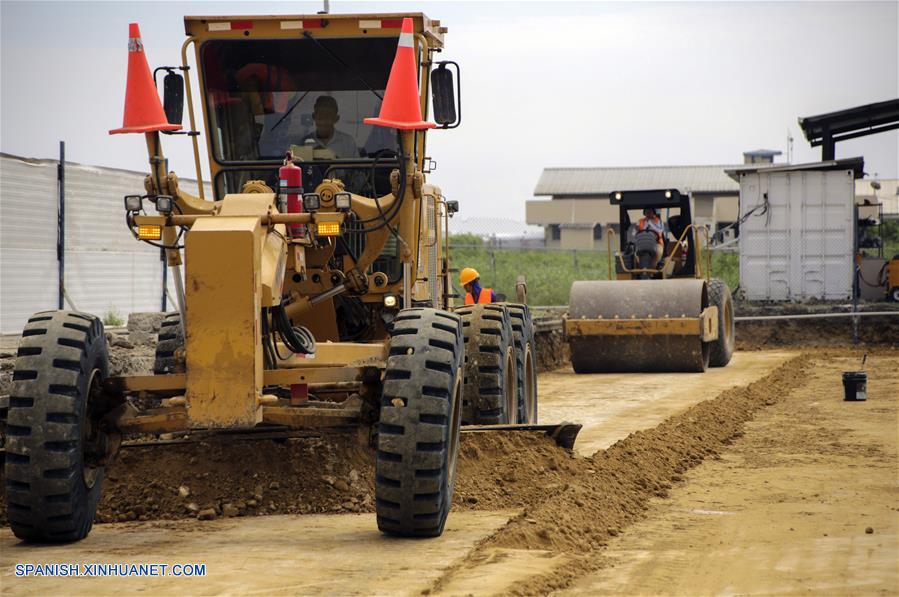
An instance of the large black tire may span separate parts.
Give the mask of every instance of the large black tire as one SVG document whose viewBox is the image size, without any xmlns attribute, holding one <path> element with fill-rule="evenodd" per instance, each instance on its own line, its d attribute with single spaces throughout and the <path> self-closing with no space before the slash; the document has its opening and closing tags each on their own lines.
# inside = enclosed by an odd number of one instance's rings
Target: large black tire
<svg viewBox="0 0 899 597">
<path fill-rule="evenodd" d="M 710 348 L 709 367 L 724 367 L 730 362 L 735 348 L 735 334 L 734 311 L 732 297 L 728 287 L 721 279 L 711 279 L 708 285 L 709 304 L 718 306 L 718 339 L 712 342 Z"/>
<path fill-rule="evenodd" d="M 503 304 L 477 304 L 459 308 L 455 312 L 461 316 L 465 346 L 462 425 L 486 425 L 516 423 L 518 410 L 517 381 L 513 332 L 509 310 Z"/>
<path fill-rule="evenodd" d="M 535 331 L 532 317 L 528 306 L 523 304 L 507 303 L 513 332 L 513 341 L 515 353 L 518 403 L 517 423 L 532 424 L 537 423 L 538 419 L 537 411 L 538 406 L 536 352 Z"/>
<path fill-rule="evenodd" d="M 178 311 L 166 313 L 159 330 L 154 362 L 154 374 L 183 373 L 185 369 L 183 356 L 176 353 L 184 347 L 185 339 L 180 315 Z"/>
<path fill-rule="evenodd" d="M 9 412 L 5 465 L 6 495 L 10 527 L 18 538 L 29 541 L 50 542 L 67 542 L 84 538 L 91 529 L 100 495 L 104 469 L 99 464 L 95 403 L 100 384 L 108 373 L 108 350 L 103 325 L 97 317 L 77 312 L 49 311 L 33 315 L 23 332 L 15 365 Z"/>
<path fill-rule="evenodd" d="M 429 308 L 412 308 L 401 311 L 394 321 L 384 379 L 378 431 L 376 470 L 376 510 L 378 527 L 384 533 L 403 536 L 432 537 L 442 534 L 452 501 L 461 421 L 463 343 L 461 321 L 456 314 Z"/>
</svg>

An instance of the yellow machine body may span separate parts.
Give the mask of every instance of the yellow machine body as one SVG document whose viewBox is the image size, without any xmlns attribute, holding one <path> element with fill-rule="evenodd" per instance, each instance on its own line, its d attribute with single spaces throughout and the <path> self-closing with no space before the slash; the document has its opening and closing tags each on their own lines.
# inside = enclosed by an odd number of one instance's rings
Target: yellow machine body
<svg viewBox="0 0 899 597">
<path fill-rule="evenodd" d="M 134 226 L 161 227 L 163 242 L 174 244 L 179 228 L 184 228 L 184 252 L 167 250 L 170 267 L 184 266 L 184 371 L 175 374 L 119 378 L 108 382 L 118 391 L 134 394 L 146 392 L 168 395 L 165 411 L 138 413 L 124 406 L 118 414 L 118 427 L 124 431 L 153 431 L 204 428 L 251 427 L 263 421 L 293 426 L 347 423 L 347 413 L 327 412 L 264 391 L 266 387 L 300 385 L 323 389 L 349 384 L 358 392 L 366 370 L 383 368 L 386 359 L 388 332 L 380 313 L 384 304 L 426 304 L 445 309 L 451 307 L 446 231 L 449 213 L 439 188 L 425 182 L 425 131 L 402 131 L 400 138 L 406 161 L 406 181 L 399 181 L 399 170 L 392 171 L 389 194 L 373 197 L 351 193 L 351 211 L 338 211 L 334 196 L 348 192 L 339 170 L 310 189 L 320 197 L 321 207 L 313 213 L 282 214 L 275 183 L 261 180 L 249 168 L 222 159 L 221 139 L 242 135 L 239 127 L 223 132 L 211 111 L 213 99 L 203 67 L 184 71 L 190 129 L 197 130 L 190 73 L 197 75 L 206 130 L 207 150 L 215 197 L 204 196 L 198 136 L 192 135 L 200 195 L 195 197 L 180 189 L 176 174 L 166 171 L 158 132 L 146 134 L 152 169 L 144 184 L 149 195 L 171 195 L 178 207 L 170 216 L 135 215 Z M 400 19 L 411 16 L 414 26 L 414 49 L 421 80 L 420 100 L 423 114 L 427 114 L 430 53 L 443 48 L 444 26 L 420 13 L 371 15 L 201 16 L 185 17 L 186 41 L 181 49 L 184 66 L 188 65 L 188 47 L 194 44 L 196 64 L 203 64 L 204 43 L 219 42 L 239 43 L 257 40 L 295 40 L 308 30 L 317 40 L 382 38 L 395 46 Z M 293 355 L 280 343 L 277 367 L 265 367 L 262 309 L 282 305 L 293 324 L 307 328 L 318 341 L 314 356 Z M 341 341 L 341 322 L 334 299 L 344 285 L 353 285 L 355 297 L 374 314 L 362 341 Z M 350 217 L 363 222 L 365 242 L 358 254 L 336 257 L 337 238 L 315 234 L 319 226 L 344 231 Z M 300 167 L 305 159 L 334 158 L 330 151 L 311 150 L 291 144 Z M 249 111 L 260 110 L 260 95 L 241 92 L 227 102 L 245 101 Z M 399 275 L 388 275 L 371 266 L 388 252 Z M 400 198 L 402 202 L 390 227 L 377 227 L 379 214 L 389 213 Z M 238 192 L 222 192 L 221 177 L 236 175 L 240 181 Z M 292 239 L 287 227 L 300 222 L 309 228 L 307 239 Z M 343 68 L 331 63 L 322 72 L 341 72 Z M 273 171 L 279 166 L 268 161 L 265 166 Z"/>
</svg>

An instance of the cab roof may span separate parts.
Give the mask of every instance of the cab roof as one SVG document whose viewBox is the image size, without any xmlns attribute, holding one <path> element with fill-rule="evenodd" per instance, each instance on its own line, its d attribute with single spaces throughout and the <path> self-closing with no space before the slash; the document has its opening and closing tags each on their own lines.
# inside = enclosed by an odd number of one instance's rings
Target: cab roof
<svg viewBox="0 0 899 597">
<path fill-rule="evenodd" d="M 259 29 L 263 35 L 295 33 L 308 29 L 326 33 L 330 26 L 335 26 L 335 31 L 343 35 L 352 34 L 360 35 L 399 32 L 403 18 L 413 18 L 414 32 L 423 34 L 428 40 L 428 46 L 441 48 L 448 29 L 440 24 L 440 20 L 432 19 L 419 12 L 407 13 L 373 13 L 282 15 L 218 15 L 184 16 L 185 35 L 197 37 L 223 36 L 221 37 L 251 36 L 254 29 Z"/>
</svg>

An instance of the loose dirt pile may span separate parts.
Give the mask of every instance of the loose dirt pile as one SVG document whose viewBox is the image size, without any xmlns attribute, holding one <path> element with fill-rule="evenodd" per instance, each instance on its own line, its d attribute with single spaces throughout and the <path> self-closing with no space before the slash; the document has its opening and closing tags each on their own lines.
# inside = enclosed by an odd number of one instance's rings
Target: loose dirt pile
<svg viewBox="0 0 899 597">
<path fill-rule="evenodd" d="M 360 512 L 374 511 L 374 453 L 360 442 L 355 432 L 279 440 L 249 440 L 227 441 L 226 437 L 188 443 L 123 448 L 107 471 L 96 522 L 145 521 L 204 517 Z M 462 434 L 454 508 L 488 510 L 525 507 L 561 490 L 570 479 L 588 470 L 583 460 L 562 449 L 543 433 L 517 433 L 487 434 Z M 0 522 L 6 523 L 6 501 L 0 498 Z"/>
<path fill-rule="evenodd" d="M 487 540 L 461 563 L 447 572 L 432 588 L 439 591 L 456 571 L 478 565 L 493 547 L 544 550 L 572 555 L 574 559 L 550 575 L 529 580 L 526 586 L 513 586 L 511 592 L 521 594 L 543 594 L 565 586 L 574 578 L 599 564 L 597 558 L 582 556 L 597 550 L 625 527 L 644 515 L 653 497 L 665 497 L 672 484 L 682 481 L 683 473 L 709 457 L 716 455 L 742 433 L 742 427 L 756 411 L 779 400 L 802 380 L 808 358 L 801 357 L 788 362 L 766 377 L 748 386 L 726 391 L 714 400 L 703 402 L 647 431 L 636 432 L 590 458 L 574 460 L 553 488 L 548 489 L 540 499 L 526 505 L 524 512 Z M 544 481 L 536 479 L 538 486 Z"/>
<path fill-rule="evenodd" d="M 851 346 L 853 342 L 853 325 L 850 317 L 828 318 L 752 321 L 741 321 L 736 324 L 737 350 L 760 350 L 787 346 L 794 347 L 828 347 Z M 866 345 L 899 347 L 899 315 L 895 316 L 868 316 L 859 318 L 858 333 L 860 343 Z"/>
<path fill-rule="evenodd" d="M 97 517 L 98 522 L 276 514 L 369 511 L 373 504 L 373 460 L 369 450 L 360 446 L 354 433 L 331 434 L 326 438 L 293 438 L 282 440 L 232 441 L 222 438 L 187 444 L 126 448 L 108 469 Z"/>
<path fill-rule="evenodd" d="M 535 336 L 537 363 L 538 372 L 551 371 L 568 365 L 570 360 L 568 344 L 565 340 L 561 323 L 559 319 L 543 320 L 538 318 L 535 322 L 537 330 Z"/>
</svg>

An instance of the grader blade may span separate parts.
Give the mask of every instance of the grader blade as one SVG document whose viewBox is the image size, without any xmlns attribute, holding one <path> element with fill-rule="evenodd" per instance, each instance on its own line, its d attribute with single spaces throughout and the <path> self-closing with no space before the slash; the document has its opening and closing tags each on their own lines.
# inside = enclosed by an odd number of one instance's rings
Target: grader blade
<svg viewBox="0 0 899 597">
<path fill-rule="evenodd" d="M 549 436 L 561 447 L 565 449 L 572 450 L 578 434 L 582 428 L 581 424 L 567 422 L 563 422 L 558 424 L 510 424 L 488 425 L 479 425 L 463 426 L 461 430 L 464 433 L 505 432 L 509 431 L 522 432 L 544 432 Z"/>
<path fill-rule="evenodd" d="M 717 338 L 718 307 L 709 305 L 707 282 L 701 279 L 658 280 L 575 281 L 571 289 L 569 312 L 565 325 L 574 370 L 578 373 L 626 372 L 702 372 L 709 366 L 710 343 Z"/>
</svg>

